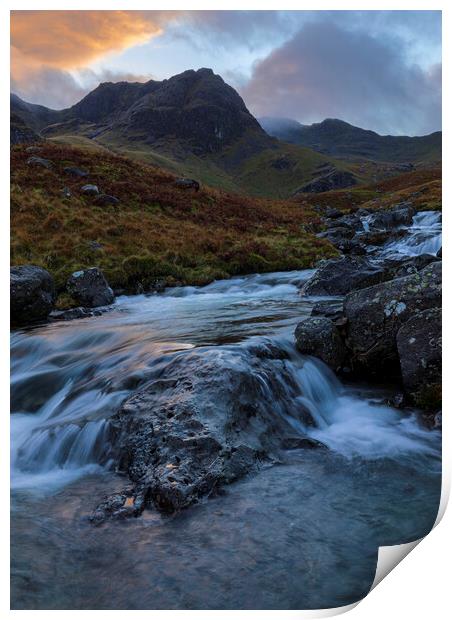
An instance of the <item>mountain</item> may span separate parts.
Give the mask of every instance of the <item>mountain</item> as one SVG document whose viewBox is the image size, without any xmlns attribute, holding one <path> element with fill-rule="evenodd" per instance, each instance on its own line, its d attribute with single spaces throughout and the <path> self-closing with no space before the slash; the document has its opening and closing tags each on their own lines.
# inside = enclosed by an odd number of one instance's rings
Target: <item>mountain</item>
<svg viewBox="0 0 452 620">
<path fill-rule="evenodd" d="M 401 136 L 382 136 L 372 131 L 359 128 L 338 119 L 327 119 L 322 122 L 309 125 L 303 125 L 290 119 L 265 118 L 259 119 L 262 127 L 271 135 L 285 141 L 313 149 L 321 153 L 340 158 L 347 158 L 355 160 L 370 160 L 399 163 L 403 162 L 420 163 L 437 162 L 441 160 L 441 153 L 442 133 L 438 131 L 429 135 L 417 137 Z"/>
<path fill-rule="evenodd" d="M 55 142 L 95 147 L 101 146 L 167 169 L 179 175 L 193 176 L 203 182 L 229 190 L 240 191 L 259 196 L 287 197 L 317 176 L 324 166 L 353 173 L 353 166 L 332 159 L 310 149 L 291 144 L 286 144 L 268 135 L 247 108 L 239 94 L 210 69 L 189 70 L 163 81 L 152 80 L 146 83 L 103 83 L 70 108 L 58 111 L 30 104 L 13 95 L 11 99 L 11 110 L 32 128 L 46 138 Z"/>
</svg>

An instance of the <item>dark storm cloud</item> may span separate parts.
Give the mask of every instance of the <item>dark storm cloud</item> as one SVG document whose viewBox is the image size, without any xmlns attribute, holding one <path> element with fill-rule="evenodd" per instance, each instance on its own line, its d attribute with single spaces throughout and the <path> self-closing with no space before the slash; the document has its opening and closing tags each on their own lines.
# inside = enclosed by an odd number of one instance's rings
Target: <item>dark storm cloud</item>
<svg viewBox="0 0 452 620">
<path fill-rule="evenodd" d="M 341 118 L 351 123 L 383 133 L 407 134 L 424 134 L 441 128 L 441 72 L 439 64 L 424 69 L 410 61 L 403 38 L 395 36 L 372 36 L 364 30 L 351 30 L 329 21 L 306 23 L 292 38 L 254 66 L 251 79 L 240 92 L 255 115 L 286 116 L 308 123 L 322 120 L 327 117 Z"/>
</svg>

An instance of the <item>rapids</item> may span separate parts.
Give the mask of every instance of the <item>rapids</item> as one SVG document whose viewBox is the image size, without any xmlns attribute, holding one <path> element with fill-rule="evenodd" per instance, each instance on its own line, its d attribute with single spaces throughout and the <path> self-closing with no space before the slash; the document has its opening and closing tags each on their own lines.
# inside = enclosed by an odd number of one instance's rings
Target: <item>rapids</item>
<svg viewBox="0 0 452 620">
<path fill-rule="evenodd" d="M 366 595 L 373 579 L 378 545 L 407 542 L 426 534 L 435 522 L 441 487 L 441 441 L 439 432 L 422 427 L 415 411 L 401 412 L 384 404 L 388 388 L 362 385 L 344 385 L 318 360 L 298 354 L 293 345 L 293 329 L 302 316 L 309 316 L 315 298 L 299 298 L 298 287 L 312 275 L 311 271 L 250 275 L 212 283 L 206 287 L 179 287 L 158 295 L 119 297 L 110 312 L 97 317 L 42 325 L 11 333 L 11 364 L 12 608 L 155 609 L 311 608 L 344 605 Z M 250 344 L 266 340 L 285 351 L 288 357 L 285 367 L 300 394 L 284 406 L 295 432 L 305 433 L 327 445 L 329 451 L 290 450 L 282 461 L 225 489 L 224 495 L 203 502 L 174 517 L 162 517 L 150 511 L 138 519 L 95 528 L 86 520 L 99 498 L 118 487 L 118 478 L 108 452 L 108 421 L 126 397 L 177 357 L 195 348 L 220 348 L 246 365 Z M 418 213 L 407 237 L 383 249 L 384 256 L 436 253 L 441 244 L 441 227 L 438 213 Z M 297 411 L 306 407 L 316 426 L 303 426 Z"/>
</svg>

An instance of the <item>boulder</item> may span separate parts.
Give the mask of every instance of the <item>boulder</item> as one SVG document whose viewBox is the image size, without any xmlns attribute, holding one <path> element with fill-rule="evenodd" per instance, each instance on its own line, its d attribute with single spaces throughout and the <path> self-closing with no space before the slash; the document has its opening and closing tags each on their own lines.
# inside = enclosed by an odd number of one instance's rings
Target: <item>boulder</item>
<svg viewBox="0 0 452 620">
<path fill-rule="evenodd" d="M 343 239 L 336 242 L 332 241 L 338 250 L 344 254 L 359 256 L 364 256 L 368 253 L 365 245 L 354 239 Z"/>
<path fill-rule="evenodd" d="M 337 259 L 331 259 L 324 262 L 310 279 L 301 287 L 301 295 L 318 296 L 331 296 L 344 295 L 353 290 L 367 287 L 380 282 L 389 277 L 386 272 L 380 265 L 374 264 L 364 257 L 347 256 Z"/>
<path fill-rule="evenodd" d="M 270 342 L 256 345 L 203 348 L 176 354 L 170 362 L 155 368 L 153 377 L 141 389 L 130 396 L 111 420 L 112 457 L 119 471 L 126 473 L 132 486 L 106 499 L 93 513 L 93 521 L 100 522 L 109 516 L 120 517 L 140 513 L 147 504 L 164 513 L 173 513 L 187 507 L 202 497 L 217 492 L 222 486 L 242 477 L 266 458 L 278 458 L 286 440 L 294 436 L 303 437 L 303 433 L 294 431 L 294 427 L 314 424 L 312 417 L 302 405 L 293 408 L 293 402 L 300 394 L 300 386 L 286 365 L 287 353 Z"/>
<path fill-rule="evenodd" d="M 181 189 L 194 189 L 195 191 L 199 191 L 200 187 L 200 186 L 199 182 L 193 179 L 187 178 L 180 178 L 175 180 L 175 186 Z"/>
<path fill-rule="evenodd" d="M 441 321 L 442 315 L 441 308 L 432 308 L 417 313 L 401 326 L 397 333 L 396 339 L 404 388 L 416 405 L 436 411 L 440 404 L 441 392 L 442 352 L 442 328 Z"/>
<path fill-rule="evenodd" d="M 397 332 L 404 323 L 423 310 L 440 307 L 442 283 L 441 272 L 441 262 L 435 261 L 417 273 L 388 281 L 366 288 L 354 291 L 347 295 L 344 304 L 344 314 L 348 320 L 347 333 L 347 344 L 351 352 L 354 367 L 367 374 L 387 376 L 399 371 L 399 363 L 396 340 Z"/>
<path fill-rule="evenodd" d="M 27 164 L 32 166 L 36 166 L 43 167 L 49 169 L 53 167 L 53 163 L 49 160 L 38 156 L 32 156 L 27 160 Z"/>
<path fill-rule="evenodd" d="M 413 257 L 409 256 L 398 258 L 393 258 L 385 259 L 383 263 L 384 268 L 390 272 L 392 277 L 402 277 L 413 274 L 421 270 L 429 264 L 438 259 L 435 256 L 430 254 L 421 254 Z"/>
<path fill-rule="evenodd" d="M 100 193 L 98 187 L 92 184 L 88 184 L 81 187 L 81 193 L 87 195 L 92 196 L 96 196 Z"/>
<path fill-rule="evenodd" d="M 353 238 L 355 234 L 354 230 L 348 227 L 340 226 L 334 226 L 329 228 L 325 231 L 320 232 L 317 236 L 321 238 L 325 238 L 334 244 L 341 241 L 345 239 L 349 239 Z"/>
<path fill-rule="evenodd" d="M 11 313 L 11 322 L 13 326 L 17 326 L 42 320 L 45 320 L 51 311 L 55 300 L 55 292 L 53 278 L 46 270 L 40 267 L 32 265 L 25 265 L 11 267 L 10 272 L 10 291 Z"/>
<path fill-rule="evenodd" d="M 88 307 L 94 307 L 108 305 L 114 302 L 114 295 L 112 290 L 109 286 L 101 270 L 95 267 L 80 271 L 73 273 L 67 282 L 67 291 L 81 306 Z"/>
<path fill-rule="evenodd" d="M 295 331 L 295 337 L 297 349 L 304 354 L 312 355 L 320 359 L 329 366 L 332 370 L 337 371 L 342 367 L 346 354 L 345 346 L 340 335 L 338 330 L 331 319 L 326 317 L 310 317 L 298 324 Z"/>
<path fill-rule="evenodd" d="M 94 204 L 98 206 L 103 206 L 116 205 L 119 203 L 119 199 L 116 197 L 111 195 L 105 194 L 98 194 L 94 200 Z"/>
<path fill-rule="evenodd" d="M 83 178 L 87 177 L 89 173 L 86 171 L 77 167 L 65 167 L 64 170 L 65 173 L 75 177 L 82 178 Z"/>
<path fill-rule="evenodd" d="M 343 300 L 323 300 L 315 303 L 312 308 L 311 312 L 311 316 L 322 316 L 327 317 L 333 321 L 339 319 L 343 316 L 344 304 Z"/>
<path fill-rule="evenodd" d="M 369 216 L 368 221 L 371 228 L 387 230 L 402 225 L 407 226 L 412 223 L 415 210 L 412 204 L 408 202 L 400 203 L 388 210 L 380 210 L 373 212 L 371 216 Z"/>
</svg>

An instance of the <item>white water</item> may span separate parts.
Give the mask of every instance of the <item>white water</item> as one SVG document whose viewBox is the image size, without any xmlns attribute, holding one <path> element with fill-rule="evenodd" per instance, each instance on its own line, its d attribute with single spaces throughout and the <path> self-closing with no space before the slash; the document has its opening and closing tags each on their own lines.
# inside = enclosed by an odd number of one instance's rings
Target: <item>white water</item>
<svg viewBox="0 0 452 620">
<path fill-rule="evenodd" d="M 412 225 L 406 229 L 410 232 L 406 237 L 386 245 L 383 249 L 382 256 L 415 256 L 423 254 L 427 254 L 436 255 L 442 244 L 442 232 L 441 213 L 437 211 L 427 211 L 425 212 L 420 212 L 414 216 Z"/>
<path fill-rule="evenodd" d="M 172 290 L 163 295 L 120 298 L 112 312 L 99 317 L 49 325 L 31 330 L 14 333 L 12 337 L 12 378 L 11 459 L 13 488 L 56 487 L 101 467 L 109 467 L 108 420 L 131 391 L 163 368 L 177 354 L 197 346 L 228 346 L 231 355 L 244 364 L 248 363 L 248 343 L 270 338 L 291 356 L 285 367 L 299 387 L 299 396 L 292 402 L 275 403 L 275 416 L 281 410 L 290 410 L 289 421 L 296 433 L 309 434 L 345 456 L 369 458 L 399 457 L 411 453 L 439 456 L 437 435 L 420 427 L 414 417 L 402 417 L 400 413 L 344 388 L 324 364 L 299 355 L 291 344 L 293 329 L 303 315 L 309 315 L 313 301 L 300 299 L 297 285 L 309 277 L 313 271 L 259 275 L 218 282 L 203 288 L 186 287 Z M 308 408 L 317 428 L 306 428 L 300 421 L 302 408 Z"/>
</svg>

